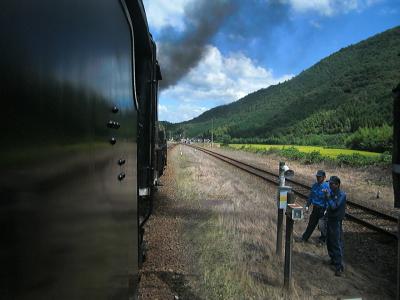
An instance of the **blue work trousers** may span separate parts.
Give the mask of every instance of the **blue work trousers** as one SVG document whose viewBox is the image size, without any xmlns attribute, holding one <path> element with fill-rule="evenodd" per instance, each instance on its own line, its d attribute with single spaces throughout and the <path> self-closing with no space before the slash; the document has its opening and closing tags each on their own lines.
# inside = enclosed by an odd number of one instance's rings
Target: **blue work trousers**
<svg viewBox="0 0 400 300">
<path fill-rule="evenodd" d="M 306 229 L 302 236 L 302 239 L 306 241 L 309 239 L 313 232 L 319 222 L 320 219 L 324 217 L 325 209 L 324 207 L 313 205 L 313 209 L 309 219 L 309 221 Z M 326 239 L 326 232 L 322 228 L 321 232 L 321 236 L 319 237 L 319 241 L 323 243 L 325 243 Z"/>
<path fill-rule="evenodd" d="M 337 270 L 343 270 L 343 237 L 342 224 L 342 220 L 334 219 L 328 219 L 327 224 L 327 250 L 332 262 Z"/>
</svg>

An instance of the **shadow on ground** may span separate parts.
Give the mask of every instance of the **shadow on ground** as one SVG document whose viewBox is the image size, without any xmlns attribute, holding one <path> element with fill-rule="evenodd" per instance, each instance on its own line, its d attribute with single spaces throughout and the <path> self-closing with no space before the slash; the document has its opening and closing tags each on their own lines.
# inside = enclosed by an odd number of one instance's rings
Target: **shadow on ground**
<svg viewBox="0 0 400 300">
<path fill-rule="evenodd" d="M 142 274 L 149 277 L 155 276 L 165 283 L 174 294 L 180 299 L 189 299 L 200 300 L 201 298 L 197 296 L 191 288 L 188 280 L 187 279 L 187 275 L 181 274 L 176 272 L 156 271 L 149 271 L 147 272 L 143 272 Z"/>
</svg>

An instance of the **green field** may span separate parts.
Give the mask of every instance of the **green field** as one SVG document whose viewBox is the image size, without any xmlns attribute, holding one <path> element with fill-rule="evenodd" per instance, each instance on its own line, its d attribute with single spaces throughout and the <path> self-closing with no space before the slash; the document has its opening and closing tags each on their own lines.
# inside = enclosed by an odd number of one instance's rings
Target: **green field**
<svg viewBox="0 0 400 300">
<path fill-rule="evenodd" d="M 381 155 L 380 153 L 363 151 L 344 149 L 326 148 L 318 146 L 308 146 L 286 145 L 272 145 L 250 144 L 229 144 L 229 147 L 236 149 L 240 149 L 254 151 L 267 151 L 271 149 L 277 149 L 279 150 L 291 148 L 295 148 L 299 151 L 305 153 L 310 153 L 315 151 L 319 152 L 323 156 L 332 158 L 336 158 L 339 155 L 350 155 L 357 154 L 362 155 L 368 157 L 378 157 Z"/>
</svg>

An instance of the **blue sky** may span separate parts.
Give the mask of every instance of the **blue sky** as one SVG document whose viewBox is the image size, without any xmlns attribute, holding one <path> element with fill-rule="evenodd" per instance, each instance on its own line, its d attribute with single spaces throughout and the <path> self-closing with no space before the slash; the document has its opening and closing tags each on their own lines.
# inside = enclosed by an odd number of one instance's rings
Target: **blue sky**
<svg viewBox="0 0 400 300">
<path fill-rule="evenodd" d="M 175 123 L 191 119 L 216 106 L 233 102 L 252 92 L 289 79 L 336 51 L 400 24 L 400 0 L 199 0 L 144 0 L 149 26 L 158 46 L 158 55 L 164 79 L 161 87 L 159 103 L 159 119 Z"/>
</svg>

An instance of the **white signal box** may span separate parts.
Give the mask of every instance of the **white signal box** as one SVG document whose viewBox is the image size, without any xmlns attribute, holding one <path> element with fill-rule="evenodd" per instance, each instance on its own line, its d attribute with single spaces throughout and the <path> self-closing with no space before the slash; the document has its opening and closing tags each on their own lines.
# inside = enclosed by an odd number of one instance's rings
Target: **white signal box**
<svg viewBox="0 0 400 300">
<path fill-rule="evenodd" d="M 300 205 L 296 203 L 292 203 L 294 204 L 287 204 L 287 209 L 286 214 L 290 217 L 295 221 L 302 220 L 304 216 L 303 207 Z"/>
</svg>

